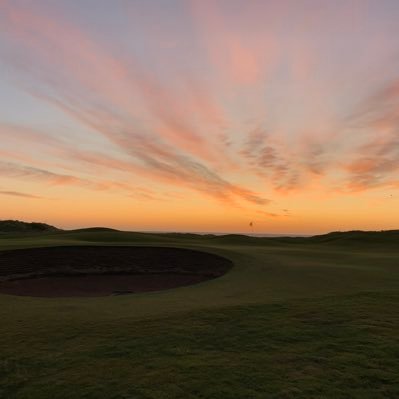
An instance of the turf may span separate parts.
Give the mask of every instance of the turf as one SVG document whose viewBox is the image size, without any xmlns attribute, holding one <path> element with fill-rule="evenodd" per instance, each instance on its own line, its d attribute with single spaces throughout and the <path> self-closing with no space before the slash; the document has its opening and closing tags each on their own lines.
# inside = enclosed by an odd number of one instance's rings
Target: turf
<svg viewBox="0 0 399 399">
<path fill-rule="evenodd" d="M 39 399 L 54 398 L 271 398 L 399 398 L 399 246 L 394 233 L 385 238 L 377 235 L 375 241 L 354 232 L 346 238 L 341 235 L 327 239 L 254 239 L 237 236 L 224 237 L 169 234 L 165 235 L 103 231 L 52 232 L 33 236 L 3 236 L 0 240 L 0 249 L 65 245 L 154 245 L 199 249 L 227 257 L 235 263 L 234 268 L 223 277 L 196 285 L 167 291 L 115 297 L 95 298 L 35 298 L 0 295 L 0 398 Z"/>
</svg>

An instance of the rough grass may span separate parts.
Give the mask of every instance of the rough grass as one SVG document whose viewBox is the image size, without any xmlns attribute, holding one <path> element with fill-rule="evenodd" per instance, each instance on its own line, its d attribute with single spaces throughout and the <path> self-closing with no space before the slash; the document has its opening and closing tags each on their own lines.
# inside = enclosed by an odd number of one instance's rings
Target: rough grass
<svg viewBox="0 0 399 399">
<path fill-rule="evenodd" d="M 0 248 L 102 242 L 148 245 L 159 244 L 203 249 L 229 257 L 236 265 L 231 272 L 221 278 L 194 286 L 156 293 L 95 299 L 52 299 L 0 296 L 0 398 L 21 399 L 104 398 L 220 398 L 224 399 L 261 398 L 369 398 L 399 398 L 399 246 L 388 245 L 384 248 L 365 245 L 297 244 L 265 241 L 258 245 L 226 240 L 222 243 L 194 237 L 163 237 L 107 232 L 86 232 L 74 234 L 0 240 Z"/>
</svg>

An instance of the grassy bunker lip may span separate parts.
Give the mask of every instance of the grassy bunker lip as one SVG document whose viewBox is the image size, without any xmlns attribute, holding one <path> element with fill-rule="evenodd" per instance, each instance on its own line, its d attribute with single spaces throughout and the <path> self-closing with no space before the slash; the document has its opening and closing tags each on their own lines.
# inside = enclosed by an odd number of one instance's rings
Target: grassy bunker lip
<svg viewBox="0 0 399 399">
<path fill-rule="evenodd" d="M 168 247 L 136 246 L 58 246 L 0 251 L 0 293 L 16 295 L 48 297 L 92 296 L 118 295 L 141 292 L 156 291 L 194 284 L 219 277 L 225 274 L 234 265 L 230 260 L 218 255 L 191 249 Z"/>
</svg>

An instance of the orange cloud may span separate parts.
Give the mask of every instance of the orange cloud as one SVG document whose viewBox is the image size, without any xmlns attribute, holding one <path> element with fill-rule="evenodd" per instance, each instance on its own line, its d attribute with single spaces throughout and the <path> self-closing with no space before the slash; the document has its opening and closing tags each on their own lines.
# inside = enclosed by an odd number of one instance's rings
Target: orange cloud
<svg viewBox="0 0 399 399">
<path fill-rule="evenodd" d="M 4 195 L 8 196 L 24 198 L 29 199 L 42 199 L 43 197 L 35 195 L 25 193 L 21 192 L 11 191 L 4 190 L 0 190 L 0 195 Z"/>
</svg>

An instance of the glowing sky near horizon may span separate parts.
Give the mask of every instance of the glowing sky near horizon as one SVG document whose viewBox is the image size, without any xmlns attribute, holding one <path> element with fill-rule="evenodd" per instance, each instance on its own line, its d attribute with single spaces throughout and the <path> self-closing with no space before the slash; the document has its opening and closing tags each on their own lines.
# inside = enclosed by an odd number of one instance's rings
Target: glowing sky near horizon
<svg viewBox="0 0 399 399">
<path fill-rule="evenodd" d="M 354 229 L 391 229 L 399 227 L 399 2 L 395 0 L 326 1 L 168 0 L 113 1 L 107 0 L 0 0 L 0 218 L 42 221 L 66 228 L 100 225 L 132 230 L 196 231 L 274 233 L 309 233 Z"/>
</svg>

